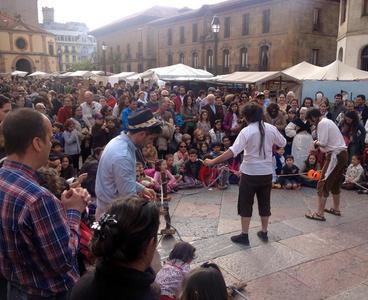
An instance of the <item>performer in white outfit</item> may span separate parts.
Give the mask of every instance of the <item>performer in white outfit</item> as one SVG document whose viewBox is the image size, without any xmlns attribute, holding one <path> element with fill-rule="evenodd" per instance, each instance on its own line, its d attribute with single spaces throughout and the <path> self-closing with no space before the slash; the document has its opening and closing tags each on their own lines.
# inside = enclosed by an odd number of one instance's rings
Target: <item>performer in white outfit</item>
<svg viewBox="0 0 368 300">
<path fill-rule="evenodd" d="M 318 197 L 318 210 L 315 212 L 310 212 L 305 215 L 307 218 L 320 221 L 325 221 L 324 212 L 326 212 L 340 216 L 340 188 L 343 181 L 343 173 L 348 161 L 348 154 L 346 145 L 340 130 L 334 122 L 322 116 L 319 109 L 313 109 L 307 112 L 306 118 L 309 122 L 317 127 L 317 139 L 314 143 L 315 147 L 319 147 L 322 152 L 326 153 L 326 160 L 321 173 L 321 178 L 317 185 Z M 330 191 L 333 197 L 333 207 L 329 209 L 324 208 Z"/>
</svg>

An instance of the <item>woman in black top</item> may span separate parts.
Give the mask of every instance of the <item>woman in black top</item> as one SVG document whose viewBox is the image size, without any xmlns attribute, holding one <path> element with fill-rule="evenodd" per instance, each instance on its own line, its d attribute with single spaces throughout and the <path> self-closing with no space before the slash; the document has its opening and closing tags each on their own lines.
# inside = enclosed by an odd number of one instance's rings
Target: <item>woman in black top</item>
<svg viewBox="0 0 368 300">
<path fill-rule="evenodd" d="M 96 269 L 84 275 L 74 287 L 71 293 L 70 300 L 113 300 L 117 299 L 128 300 L 158 300 L 160 295 L 160 288 L 154 285 L 155 273 L 150 267 L 157 244 L 157 233 L 159 225 L 159 211 L 153 202 L 135 197 L 117 199 L 106 213 L 101 217 L 99 222 L 93 224 L 94 234 L 91 244 L 91 250 L 97 258 Z"/>
</svg>

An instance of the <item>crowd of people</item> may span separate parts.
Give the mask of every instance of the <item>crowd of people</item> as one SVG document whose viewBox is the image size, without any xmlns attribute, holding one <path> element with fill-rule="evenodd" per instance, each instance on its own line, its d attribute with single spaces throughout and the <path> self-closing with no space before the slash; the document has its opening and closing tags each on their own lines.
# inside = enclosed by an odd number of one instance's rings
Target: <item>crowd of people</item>
<svg viewBox="0 0 368 300">
<path fill-rule="evenodd" d="M 345 100 L 340 93 L 330 102 L 320 91 L 312 98 L 298 99 L 292 91 L 286 92 L 280 91 L 274 96 L 267 90 L 259 91 L 252 87 L 242 92 L 212 87 L 197 92 L 167 83 L 162 87 L 137 82 L 131 85 L 122 80 L 113 85 L 84 81 L 70 81 L 11 78 L 0 78 L 0 224 L 0 298 L 7 294 L 9 299 L 112 299 L 124 295 L 125 299 L 205 299 L 227 299 L 226 286 L 220 270 L 215 264 L 205 264 L 189 272 L 190 264 L 195 256 L 195 249 L 189 243 L 178 243 L 172 251 L 168 260 L 161 270 L 151 268 L 156 247 L 159 222 L 159 212 L 157 206 L 146 198 L 154 198 L 162 192 L 175 193 L 180 189 L 211 187 L 226 189 L 231 184 L 240 184 L 248 194 L 251 175 L 245 183 L 241 164 L 244 156 L 251 156 L 253 151 L 258 154 L 258 148 L 243 154 L 245 140 L 241 141 L 244 127 L 249 131 L 259 129 L 262 135 L 262 122 L 273 125 L 277 133 L 271 149 L 273 169 L 272 187 L 294 190 L 303 186 L 317 188 L 321 168 L 333 158 L 315 144 L 332 127 L 323 120 L 328 119 L 337 126 L 347 149 L 347 156 L 343 167 L 346 174 L 339 187 L 365 193 L 368 152 L 368 121 L 368 110 L 364 95 L 359 95 L 353 100 Z M 126 160 L 115 161 L 115 153 L 123 153 Z M 243 114 L 249 103 L 257 107 Z M 134 181 L 128 178 L 133 167 L 135 171 Z M 246 218 L 250 208 L 242 208 Z M 259 236 L 266 241 L 266 230 Z M 149 129 L 150 135 L 141 132 Z M 340 213 L 336 208 L 332 213 Z"/>
</svg>

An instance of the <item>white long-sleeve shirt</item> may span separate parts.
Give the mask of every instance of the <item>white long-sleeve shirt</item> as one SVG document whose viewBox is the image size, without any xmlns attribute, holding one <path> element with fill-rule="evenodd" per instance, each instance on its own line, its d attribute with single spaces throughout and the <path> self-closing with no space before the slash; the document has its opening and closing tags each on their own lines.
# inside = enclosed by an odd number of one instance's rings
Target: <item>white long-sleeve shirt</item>
<svg viewBox="0 0 368 300">
<path fill-rule="evenodd" d="M 264 123 L 265 133 L 264 146 L 264 150 L 259 151 L 261 139 L 258 123 L 252 123 L 243 129 L 242 129 L 234 143 L 230 148 L 235 157 L 244 150 L 244 156 L 243 161 L 240 167 L 240 171 L 244 174 L 249 175 L 269 175 L 273 173 L 272 154 L 272 148 L 274 144 L 280 147 L 284 147 L 286 144 L 286 140 L 278 130 L 276 127 L 268 123 Z"/>
<path fill-rule="evenodd" d="M 350 182 L 357 183 L 359 182 L 364 172 L 363 168 L 360 163 L 356 166 L 355 166 L 352 164 L 350 164 L 347 169 L 345 177 L 345 181 L 346 183 L 348 179 Z"/>
<path fill-rule="evenodd" d="M 320 149 L 324 152 L 329 152 L 334 151 L 340 149 L 347 149 L 345 142 L 341 133 L 339 129 L 335 123 L 333 121 L 326 118 L 324 118 L 318 123 L 317 128 L 317 138 L 319 142 L 320 146 Z"/>
</svg>

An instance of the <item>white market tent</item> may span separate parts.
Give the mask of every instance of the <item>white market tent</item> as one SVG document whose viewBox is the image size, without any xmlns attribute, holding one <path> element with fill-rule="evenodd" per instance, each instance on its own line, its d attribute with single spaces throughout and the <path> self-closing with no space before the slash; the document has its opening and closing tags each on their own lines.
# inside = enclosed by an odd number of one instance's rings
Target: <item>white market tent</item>
<svg viewBox="0 0 368 300">
<path fill-rule="evenodd" d="M 125 80 L 129 78 L 129 80 L 130 80 L 132 76 L 136 76 L 138 74 L 135 72 L 121 72 L 121 73 L 113 75 L 108 77 L 108 82 L 112 83 L 110 84 L 114 84 L 116 83 L 120 80 Z"/>
<path fill-rule="evenodd" d="M 217 82 L 230 83 L 234 83 L 249 84 L 253 83 L 260 84 L 272 80 L 290 81 L 294 81 L 299 82 L 299 80 L 282 72 L 278 71 L 265 71 L 263 72 L 235 72 L 231 74 L 227 75 L 218 76 L 216 79 Z"/>
<path fill-rule="evenodd" d="M 347 81 L 364 80 L 368 80 L 368 72 L 364 71 L 358 69 L 343 63 L 337 60 L 332 63 L 308 75 L 303 79 L 308 80 L 320 80 Z"/>
<path fill-rule="evenodd" d="M 16 71 L 18 70 L 14 71 L 10 74 L 13 76 L 25 77 L 28 73 L 29 72 L 21 71 Z"/>
<path fill-rule="evenodd" d="M 86 78 L 90 77 L 94 75 L 91 71 L 76 71 L 69 74 L 67 75 L 70 77 L 81 77 Z"/>
<path fill-rule="evenodd" d="M 302 85 L 302 100 L 306 97 L 314 97 L 317 92 L 321 92 L 332 102 L 336 93 L 343 93 L 348 94 L 350 99 L 354 99 L 358 94 L 368 94 L 368 72 L 363 71 L 343 63 L 338 60 L 324 67 L 319 67 L 314 71 L 309 73 L 305 71 L 303 76 Z M 283 71 L 284 73 L 297 66 L 295 66 Z M 303 74 L 303 71 L 299 72 Z"/>
<path fill-rule="evenodd" d="M 33 73 L 27 76 L 33 77 L 44 78 L 49 78 L 51 75 L 47 73 L 39 71 L 37 71 Z"/>
<path fill-rule="evenodd" d="M 299 80 L 303 80 L 309 75 L 317 72 L 318 71 L 322 69 L 322 67 L 317 66 L 304 61 L 303 62 L 288 68 L 282 71 L 282 73 L 289 76 Z"/>
<path fill-rule="evenodd" d="M 213 74 L 201 69 L 196 69 L 186 65 L 182 64 L 175 64 L 177 65 L 165 66 L 167 67 L 156 68 L 150 69 L 138 75 L 145 81 L 152 80 L 158 81 L 159 79 L 164 81 L 177 80 L 193 80 L 201 78 L 212 78 Z"/>
</svg>

